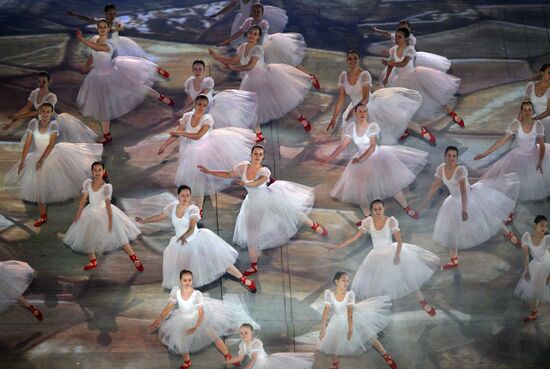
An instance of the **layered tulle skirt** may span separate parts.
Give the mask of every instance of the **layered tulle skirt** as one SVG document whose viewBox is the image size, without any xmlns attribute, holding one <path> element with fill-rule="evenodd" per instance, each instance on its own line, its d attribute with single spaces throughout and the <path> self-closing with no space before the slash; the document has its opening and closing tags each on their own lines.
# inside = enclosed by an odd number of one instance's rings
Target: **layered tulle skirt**
<svg viewBox="0 0 550 369">
<path fill-rule="evenodd" d="M 241 83 L 240 90 L 256 92 L 259 109 L 259 123 L 262 124 L 282 117 L 298 106 L 303 100 L 308 93 L 311 86 L 311 77 L 307 74 L 291 66 L 284 64 L 270 64 L 257 66 L 246 75 Z"/>
<path fill-rule="evenodd" d="M 519 192 L 520 182 L 516 174 L 508 174 L 499 177 L 483 179 L 474 184 L 468 192 L 468 220 L 462 221 L 462 205 L 460 194 L 454 196 L 450 195 L 445 199 L 438 212 L 434 227 L 433 240 L 444 247 L 462 249 L 475 247 L 488 240 L 498 232 L 502 230 L 503 223 L 514 210 Z"/>
<path fill-rule="evenodd" d="M 131 39 L 127 37 L 121 36 L 112 36 L 110 41 L 113 46 L 114 50 L 113 57 L 126 56 L 137 57 L 145 59 L 149 59 L 149 56 L 144 50 L 141 46 Z"/>
<path fill-rule="evenodd" d="M 354 291 L 357 297 L 367 298 L 377 296 L 388 295 L 392 299 L 398 299 L 419 290 L 423 284 L 427 282 L 433 274 L 435 269 L 439 266 L 439 258 L 431 252 L 415 245 L 403 243 L 400 255 L 400 262 L 396 266 L 393 261 L 395 254 L 397 243 L 393 243 L 391 246 L 384 250 L 372 250 L 366 257 L 358 269 L 351 285 L 351 289 Z"/>
<path fill-rule="evenodd" d="M 291 66 L 296 66 L 301 64 L 305 56 L 306 48 L 306 43 L 302 35 L 298 33 L 275 33 L 265 37 L 262 46 L 264 50 L 264 57 L 267 64 L 277 63 L 290 65 Z"/>
<path fill-rule="evenodd" d="M 361 205 L 367 205 L 376 199 L 383 199 L 391 197 L 411 184 L 416 178 L 416 174 L 421 171 L 427 162 L 428 153 L 415 149 L 403 146 L 379 146 L 371 156 L 358 163 L 349 162 L 330 193 L 331 196 L 343 202 Z"/>
<path fill-rule="evenodd" d="M 256 94 L 253 92 L 230 89 L 217 93 L 209 104 L 207 113 L 211 114 L 215 123 L 216 129 L 221 128 L 234 127 L 253 130 L 258 126 L 258 111 L 259 109 Z"/>
<path fill-rule="evenodd" d="M 255 247 L 258 251 L 279 246 L 285 243 L 298 232 L 304 220 L 304 216 L 310 212 L 314 202 L 314 190 L 310 187 L 291 182 L 278 180 L 266 188 L 249 189 L 249 193 L 243 202 L 236 221 L 233 242 L 242 247 Z"/>
<path fill-rule="evenodd" d="M 97 134 L 79 119 L 68 113 L 62 113 L 55 116 L 55 120 L 57 121 L 59 128 L 58 142 L 81 143 L 96 143 L 98 139 Z M 25 143 L 28 132 L 26 132 L 23 136 L 20 142 L 22 149 Z"/>
<path fill-rule="evenodd" d="M 447 58 L 443 56 L 431 53 L 425 52 L 417 52 L 414 62 L 414 65 L 418 67 L 419 66 L 430 68 L 446 73 L 449 69 L 451 65 L 451 61 Z M 385 67 L 379 76 L 379 81 L 382 85 L 387 71 L 387 67 Z M 388 84 L 390 85 L 397 74 L 396 68 L 394 68 L 388 80 Z"/>
<path fill-rule="evenodd" d="M 380 127 L 380 143 L 384 145 L 393 145 L 397 143 L 399 139 L 406 129 L 408 124 L 422 103 L 422 96 L 416 91 L 404 88 L 384 88 L 378 90 L 371 94 L 367 106 L 368 110 L 369 120 L 378 123 Z M 354 112 L 355 105 L 351 102 L 343 114 L 343 120 L 342 135 L 346 130 L 347 125 L 356 121 Z M 350 119 L 345 118 L 351 113 Z"/>
<path fill-rule="evenodd" d="M 492 178 L 507 174 L 514 173 L 520 178 L 519 200 L 539 200 L 547 198 L 550 194 L 550 144 L 545 144 L 546 149 L 543 164 L 542 173 L 536 169 L 539 158 L 539 153 L 538 146 L 529 151 L 524 151 L 517 148 L 513 149 L 493 164 L 490 167 L 484 174 L 482 178 Z"/>
<path fill-rule="evenodd" d="M 378 296 L 357 303 L 353 305 L 353 333 L 350 341 L 347 339 L 348 329 L 347 313 L 339 314 L 335 314 L 331 317 L 327 327 L 325 336 L 319 345 L 319 350 L 324 353 L 328 354 L 343 355 L 349 355 L 358 354 L 367 349 L 371 346 L 370 341 L 389 324 L 389 312 L 391 305 L 391 299 L 387 296 Z"/>
<path fill-rule="evenodd" d="M 157 65 L 143 58 L 128 56 L 120 56 L 113 59 L 111 65 L 107 68 L 93 68 L 82 83 L 77 98 L 77 103 L 82 114 L 101 121 L 115 119 L 129 112 L 143 102 L 149 92 L 157 74 Z"/>
<path fill-rule="evenodd" d="M 275 353 L 270 355 L 258 357 L 254 365 L 254 369 L 282 369 L 280 368 L 289 369 L 311 369 L 314 363 L 314 353 L 306 353 L 286 352 L 284 353 Z"/>
<path fill-rule="evenodd" d="M 18 298 L 24 293 L 33 280 L 35 275 L 35 272 L 27 263 L 14 260 L 10 260 L 6 261 L 0 262 L 0 313 L 1 313 L 8 309 L 12 304 L 16 303 Z"/>
<path fill-rule="evenodd" d="M 18 192 L 19 198 L 26 201 L 48 203 L 59 202 L 80 196 L 82 184 L 89 176 L 91 164 L 101 159 L 103 148 L 102 144 L 70 143 L 57 143 L 45 160 L 40 170 L 36 170 L 36 164 L 43 153 L 34 151 L 27 155 L 23 170 L 18 175 L 18 164 L 9 170 L 5 177 L 5 184 L 9 190 Z"/>
<path fill-rule="evenodd" d="M 214 281 L 223 276 L 228 268 L 234 264 L 238 257 L 238 252 L 226 242 L 210 230 L 205 228 L 201 228 L 183 244 L 179 241 L 177 236 L 172 237 L 169 244 L 163 254 L 163 276 L 162 287 L 169 289 L 180 285 L 180 279 L 179 274 L 181 270 L 185 269 L 193 271 L 193 286 L 197 288 Z"/>
<path fill-rule="evenodd" d="M 524 300 L 530 302 L 535 298 L 539 298 L 543 302 L 550 302 L 550 286 L 546 282 L 550 274 L 550 258 L 547 254 L 541 263 L 535 260 L 531 260 L 529 264 L 530 279 L 528 282 L 522 275 L 514 291 L 515 295 Z"/>
<path fill-rule="evenodd" d="M 76 252 L 85 253 L 95 253 L 100 254 L 119 249 L 124 245 L 137 238 L 141 232 L 130 218 L 116 206 L 111 204 L 112 216 L 112 229 L 110 233 L 108 230 L 108 217 L 106 208 L 103 206 L 97 206 L 93 207 L 89 205 L 84 208 L 79 219 L 76 223 L 72 223 L 70 227 L 63 238 L 63 242 Z"/>
<path fill-rule="evenodd" d="M 251 150 L 256 141 L 256 136 L 254 132 L 249 130 L 238 128 L 223 128 L 221 129 L 214 129 L 209 132 L 199 140 L 189 140 L 180 138 L 180 158 L 174 182 L 176 186 L 185 185 L 191 187 L 194 196 L 198 196 L 211 195 L 224 189 L 231 185 L 231 181 L 204 174 L 196 167 L 199 165 L 217 170 L 226 170 L 230 171 L 239 163 L 249 159 Z"/>
</svg>

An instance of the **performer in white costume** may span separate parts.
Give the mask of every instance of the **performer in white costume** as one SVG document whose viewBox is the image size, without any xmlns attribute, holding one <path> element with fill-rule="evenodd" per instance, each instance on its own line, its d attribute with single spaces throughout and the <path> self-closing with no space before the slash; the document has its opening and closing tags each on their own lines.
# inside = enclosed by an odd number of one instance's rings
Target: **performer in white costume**
<svg viewBox="0 0 550 369">
<path fill-rule="evenodd" d="M 526 87 L 524 97 L 524 101 L 529 101 L 533 104 L 535 117 L 534 115 L 534 120 L 541 120 L 544 125 L 546 130 L 550 129 L 550 64 L 543 64 L 540 69 L 540 78 L 535 82 L 529 82 Z"/>
</svg>

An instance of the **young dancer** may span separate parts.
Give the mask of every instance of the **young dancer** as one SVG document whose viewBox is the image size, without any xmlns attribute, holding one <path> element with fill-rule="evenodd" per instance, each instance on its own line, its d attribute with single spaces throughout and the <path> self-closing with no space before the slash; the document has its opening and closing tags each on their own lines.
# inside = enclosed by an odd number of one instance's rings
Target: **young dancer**
<svg viewBox="0 0 550 369">
<path fill-rule="evenodd" d="M 80 30 L 75 31 L 77 39 L 91 50 L 91 54 L 83 68 L 83 72 L 90 70 L 80 88 L 77 98 L 77 103 L 82 114 L 99 120 L 104 133 L 101 143 L 110 143 L 112 139 L 110 128 L 110 120 L 117 118 L 129 112 L 139 105 L 148 95 L 169 106 L 174 106 L 174 100 L 157 92 L 151 88 L 154 82 L 158 66 L 146 59 L 129 56 L 118 56 L 112 60 L 112 55 L 114 50 L 107 40 L 109 25 L 105 19 L 100 19 L 97 23 L 98 35 L 88 40 L 84 38 Z"/>
<path fill-rule="evenodd" d="M 203 173 L 212 175 L 222 178 L 238 178 L 237 183 L 244 186 L 248 193 L 242 204 L 236 221 L 233 242 L 248 250 L 251 266 L 242 274 L 246 277 L 257 272 L 258 251 L 280 246 L 286 242 L 299 231 L 300 227 L 304 224 L 324 237 L 328 237 L 328 231 L 322 226 L 308 217 L 314 202 L 314 192 L 313 188 L 286 181 L 278 180 L 268 187 L 267 184 L 271 176 L 270 170 L 262 165 L 265 151 L 261 145 L 255 145 L 251 151 L 251 162 L 246 161 L 236 165 L 232 171 L 214 170 L 202 166 L 198 167 Z"/>
<path fill-rule="evenodd" d="M 162 212 L 144 219 L 137 216 L 136 221 L 142 224 L 157 222 L 169 217 L 175 229 L 176 234 L 171 239 L 163 254 L 163 276 L 162 287 L 169 289 L 178 286 L 180 282 L 179 273 L 182 269 L 194 270 L 194 286 L 198 288 L 218 279 L 227 272 L 241 281 L 252 293 L 256 293 L 256 287 L 253 281 L 243 276 L 234 265 L 238 257 L 238 253 L 226 242 L 207 228 L 197 228 L 197 223 L 201 218 L 199 208 L 191 203 L 191 188 L 182 184 L 177 191 L 178 199 L 164 208 Z"/>
<path fill-rule="evenodd" d="M 550 64 L 543 64 L 540 69 L 540 74 L 539 79 L 535 82 L 530 82 L 527 84 L 524 96 L 524 101 L 530 101 L 533 105 L 535 115 L 532 119 L 539 120 L 548 127 L 545 128 L 550 128 Z"/>
<path fill-rule="evenodd" d="M 421 286 L 429 280 L 439 263 L 439 258 L 431 252 L 412 244 L 404 243 L 401 237 L 398 220 L 394 217 L 385 215 L 384 202 L 378 199 L 373 201 L 370 205 L 371 215 L 363 220 L 356 233 L 350 238 L 342 242 L 338 245 L 330 248 L 331 252 L 348 246 L 367 233 L 371 234 L 373 245 L 373 250 L 369 252 L 355 274 L 351 287 L 357 297 L 366 298 L 386 295 L 395 300 L 413 293 L 422 308 L 431 316 L 436 316 L 436 310 L 426 300 L 420 290 Z M 392 235 L 396 241 L 392 241 Z"/>
<path fill-rule="evenodd" d="M 35 271 L 26 263 L 14 260 L 9 260 L 0 262 L 0 313 L 4 312 L 12 305 L 17 302 L 29 310 L 37 320 L 42 321 L 43 319 L 43 313 L 35 307 L 22 295 L 27 289 L 32 282 L 35 276 Z"/>
<path fill-rule="evenodd" d="M 37 78 L 38 88 L 34 89 L 30 94 L 25 105 L 12 117 L 11 121 L 1 129 L 6 130 L 12 127 L 18 120 L 26 118 L 36 118 L 38 115 L 38 108 L 44 103 L 50 103 L 54 108 L 53 118 L 57 121 L 59 128 L 59 134 L 58 141 L 63 141 L 75 143 L 94 143 L 98 140 L 95 132 L 85 125 L 82 121 L 68 113 L 55 114 L 55 106 L 57 102 L 57 96 L 48 89 L 51 83 L 51 78 L 48 72 L 43 71 L 38 73 Z M 26 142 L 26 136 L 23 136 L 22 143 Z"/>
<path fill-rule="evenodd" d="M 357 148 L 357 153 L 348 163 L 344 171 L 329 194 L 343 202 L 358 204 L 366 217 L 370 215 L 369 205 L 373 200 L 393 197 L 408 215 L 414 219 L 418 219 L 418 214 L 409 206 L 402 189 L 410 185 L 416 178 L 416 174 L 426 165 L 428 153 L 415 149 L 399 145 L 393 146 L 377 146 L 380 133 L 380 128 L 378 124 L 367 120 L 368 112 L 366 105 L 360 103 L 355 106 L 356 122 L 348 124 L 343 140 L 330 156 L 323 160 L 322 163 L 327 163 L 334 160 L 352 141 Z"/>
<path fill-rule="evenodd" d="M 160 147 L 158 154 L 164 153 L 165 149 L 179 138 L 179 158 L 178 167 L 175 177 L 175 185 L 179 186 L 185 184 L 194 190 L 193 202 L 202 210 L 204 195 L 212 195 L 230 186 L 230 181 L 208 176 L 197 169 L 198 166 L 213 167 L 228 170 L 249 157 L 249 151 L 256 142 L 256 136 L 252 131 L 240 128 L 227 128 L 213 129 L 215 122 L 211 115 L 205 113 L 209 103 L 208 98 L 204 95 L 199 95 L 195 101 L 194 111 L 185 113 L 179 121 L 175 130 L 170 132 L 171 137 Z"/>
<path fill-rule="evenodd" d="M 515 173 L 520 179 L 519 200 L 538 200 L 547 198 L 550 194 L 550 145 L 544 143 L 544 128 L 541 121 L 533 119 L 533 105 L 529 100 L 521 104 L 519 119 L 514 119 L 507 128 L 504 135 L 499 139 L 488 149 L 482 153 L 475 156 L 474 160 L 480 160 L 498 149 L 515 136 L 517 140 L 517 147 L 510 151 L 496 162 L 484 173 L 482 178 L 492 178 L 511 173 Z"/>
<path fill-rule="evenodd" d="M 221 56 L 209 48 L 210 55 L 229 69 L 238 72 L 247 72 L 239 89 L 256 93 L 259 107 L 259 123 L 262 124 L 282 117 L 289 113 L 301 124 L 306 132 L 311 131 L 311 124 L 296 108 L 303 100 L 308 93 L 311 86 L 311 77 L 307 74 L 294 67 L 284 64 L 266 64 L 264 60 L 264 49 L 259 45 L 262 35 L 262 29 L 258 26 L 252 26 L 247 33 L 247 42 L 240 45 L 235 56 L 230 58 Z"/>
<path fill-rule="evenodd" d="M 337 272 L 333 279 L 335 286 L 333 291 L 327 289 L 324 293 L 324 299 L 325 305 L 322 317 L 322 326 L 319 337 L 321 341 L 319 347 L 320 351 L 327 354 L 332 354 L 333 360 L 331 369 L 339 369 L 339 356 L 354 355 L 366 350 L 365 343 L 369 342 L 382 356 L 387 365 L 393 369 L 397 369 L 397 364 L 388 353 L 377 338 L 377 334 L 383 330 L 389 323 L 389 310 L 391 306 L 391 302 L 388 296 L 375 297 L 356 303 L 354 291 L 348 291 L 349 277 L 346 272 Z M 334 311 L 329 321 L 330 311 Z"/>
<path fill-rule="evenodd" d="M 334 128 L 339 115 L 343 107 L 346 95 L 352 100 L 342 116 L 342 136 L 346 130 L 347 126 L 355 120 L 354 108 L 359 104 L 367 104 L 371 120 L 378 122 L 380 126 L 382 144 L 395 144 L 408 127 L 430 143 L 435 144 L 435 136 L 426 128 L 410 121 L 421 105 L 422 97 L 418 92 L 403 88 L 383 88 L 371 94 L 372 78 L 369 72 L 361 69 L 359 52 L 355 50 L 349 50 L 346 55 L 348 71 L 343 71 L 340 75 L 338 84 L 339 88 L 339 95 L 335 105 L 335 109 L 327 130 Z"/>
<path fill-rule="evenodd" d="M 16 190 L 20 199 L 30 202 L 38 203 L 40 217 L 34 222 L 34 226 L 38 227 L 47 222 L 47 204 L 64 201 L 78 196 L 81 184 L 88 176 L 87 167 L 93 162 L 101 158 L 103 148 L 100 144 L 81 143 L 77 144 L 64 142 L 57 143 L 59 127 L 56 121 L 52 120 L 53 112 L 53 106 L 49 103 L 43 103 L 39 109 L 39 118 L 32 119 L 29 123 L 26 134 L 26 139 L 23 149 L 20 163 L 14 166 L 5 176 L 5 184 L 8 189 Z"/>
<path fill-rule="evenodd" d="M 524 322 L 528 322 L 537 319 L 540 302 L 550 302 L 550 255 L 548 251 L 550 247 L 550 236 L 546 234 L 548 227 L 548 219 L 543 215 L 537 215 L 534 220 L 533 233 L 525 232 L 522 237 L 522 245 L 524 252 L 523 262 L 524 268 L 524 272 L 515 289 L 514 294 L 522 299 L 531 303 L 531 312 L 528 316 L 524 318 Z M 531 255 L 532 259 L 529 263 L 529 255 Z"/>
<path fill-rule="evenodd" d="M 87 271 L 97 267 L 97 254 L 109 252 L 122 248 L 128 255 L 137 270 L 142 273 L 144 268 L 134 251 L 129 242 L 137 238 L 140 231 L 126 214 L 117 207 L 111 204 L 111 198 L 113 190 L 111 184 L 104 181 L 105 168 L 101 162 L 95 162 L 90 166 L 93 178 L 85 180 L 82 186 L 82 197 L 74 220 L 66 234 L 60 236 L 65 244 L 75 251 L 88 254 L 90 261 L 83 269 Z M 90 204 L 85 205 L 88 199 Z"/>
<path fill-rule="evenodd" d="M 419 209 L 424 208 L 443 184 L 448 188 L 450 195 L 445 199 L 438 212 L 434 227 L 433 240 L 438 244 L 450 249 L 450 262 L 442 266 L 442 269 L 450 269 L 458 267 L 458 249 L 467 249 L 480 245 L 502 230 L 506 239 L 516 246 L 520 248 L 520 240 L 503 223 L 511 221 L 510 215 L 514 210 L 518 196 L 520 183 L 517 175 L 513 173 L 493 178 L 483 179 L 470 186 L 468 179 L 468 171 L 466 167 L 458 164 L 458 149 L 454 146 L 448 146 L 445 151 L 445 162 L 437 167 L 434 180 Z"/>
<path fill-rule="evenodd" d="M 248 361 L 244 369 L 311 369 L 313 365 L 314 357 L 313 353 L 299 353 L 291 352 L 268 354 L 264 349 L 263 342 L 254 336 L 254 329 L 252 325 L 248 323 L 243 323 L 240 328 L 241 341 L 239 345 L 239 349 L 238 356 L 226 359 L 225 364 L 240 365 L 241 361 L 248 357 Z"/>
</svg>

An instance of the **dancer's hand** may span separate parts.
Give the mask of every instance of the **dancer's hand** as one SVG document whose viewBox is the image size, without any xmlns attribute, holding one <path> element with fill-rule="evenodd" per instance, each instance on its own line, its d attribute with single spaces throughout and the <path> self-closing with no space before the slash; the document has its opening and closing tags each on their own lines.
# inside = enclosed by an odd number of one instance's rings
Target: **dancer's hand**
<svg viewBox="0 0 550 369">
<path fill-rule="evenodd" d="M 187 330 L 186 331 L 187 334 L 190 335 L 191 335 L 196 332 L 196 328 L 194 327 L 191 328 Z"/>
<path fill-rule="evenodd" d="M 135 222 L 142 224 L 143 224 L 143 218 L 139 217 L 135 217 Z"/>
<path fill-rule="evenodd" d="M 222 41 L 224 42 L 220 42 L 217 46 L 219 47 L 228 46 L 229 44 L 229 42 L 227 41 Z"/>
<path fill-rule="evenodd" d="M 25 164 L 24 162 L 21 162 L 18 167 L 18 176 L 21 173 L 24 168 Z"/>
<path fill-rule="evenodd" d="M 474 160 L 479 160 L 487 156 L 483 153 L 480 154 L 476 155 L 474 158 Z"/>
<path fill-rule="evenodd" d="M 399 265 L 400 261 L 400 257 L 399 255 L 395 255 L 393 259 L 394 266 L 395 265 Z"/>
<path fill-rule="evenodd" d="M 241 180 L 243 179 L 238 178 L 240 179 L 235 179 L 234 183 L 237 185 L 241 186 L 245 186 L 245 183 Z"/>
<path fill-rule="evenodd" d="M 348 331 L 347 336 L 347 340 L 350 341 L 352 337 L 353 333 L 353 329 L 351 327 Z"/>
<path fill-rule="evenodd" d="M 208 51 L 209 55 L 213 57 L 214 58 L 216 58 L 217 54 L 215 51 L 209 48 Z"/>
<path fill-rule="evenodd" d="M 542 164 L 542 162 L 540 161 L 538 161 L 536 169 L 536 171 L 540 171 L 541 175 L 543 173 Z"/>
<path fill-rule="evenodd" d="M 185 245 L 185 244 L 187 241 L 185 237 L 185 235 L 183 235 L 177 240 L 183 245 L 181 246 Z"/>
<path fill-rule="evenodd" d="M 469 218 L 468 212 L 465 210 L 463 210 L 462 213 L 462 219 L 463 221 L 467 221 Z"/>
<path fill-rule="evenodd" d="M 530 281 L 531 279 L 531 277 L 529 271 L 526 271 L 523 276 L 523 277 L 526 281 Z"/>
<path fill-rule="evenodd" d="M 334 129 L 336 124 L 336 120 L 331 120 L 329 124 L 328 125 L 326 130 L 329 131 L 330 129 Z"/>
<path fill-rule="evenodd" d="M 361 159 L 358 157 L 356 157 L 352 159 L 352 163 L 355 164 L 359 163 L 360 161 L 361 163 Z"/>
<path fill-rule="evenodd" d="M 38 160 L 36 164 L 36 171 L 40 170 L 43 165 L 44 160 L 42 158 Z"/>
<path fill-rule="evenodd" d="M 210 173 L 209 169 L 208 169 L 202 165 L 197 165 L 197 167 L 202 173 L 206 174 L 210 174 Z"/>
<path fill-rule="evenodd" d="M 325 335 L 326 334 L 325 329 L 322 329 L 319 334 L 319 339 L 322 340 L 323 340 L 323 339 Z"/>
<path fill-rule="evenodd" d="M 382 59 L 381 61 L 383 65 L 388 66 L 389 66 L 388 62 L 390 62 L 386 59 Z"/>
<path fill-rule="evenodd" d="M 154 333 L 160 326 L 160 321 L 161 320 L 157 319 L 155 321 L 148 326 L 148 330 L 150 334 Z"/>
<path fill-rule="evenodd" d="M 83 35 L 81 30 L 80 29 L 76 29 L 75 34 L 76 34 L 76 38 L 79 40 L 82 40 L 83 39 Z"/>
</svg>

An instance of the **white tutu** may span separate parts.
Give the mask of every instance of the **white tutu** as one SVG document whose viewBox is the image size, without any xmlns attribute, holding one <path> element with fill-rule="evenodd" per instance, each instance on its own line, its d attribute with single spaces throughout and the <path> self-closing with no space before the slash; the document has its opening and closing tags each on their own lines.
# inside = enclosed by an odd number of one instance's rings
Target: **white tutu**
<svg viewBox="0 0 550 369">
<path fill-rule="evenodd" d="M 264 13 L 262 18 L 269 22 L 269 27 L 272 33 L 276 33 L 283 32 L 288 22 L 288 17 L 285 10 L 274 6 L 264 5 Z M 245 14 L 241 12 L 237 13 L 232 25 L 231 30 L 231 35 L 232 35 L 239 31 L 240 28 L 244 21 L 251 16 L 251 11 L 253 3 L 251 2 Z"/>
<path fill-rule="evenodd" d="M 258 105 L 256 95 L 254 92 L 243 91 L 239 90 L 229 89 L 216 94 L 209 104 L 207 112 L 213 117 L 216 128 L 221 128 L 234 127 L 253 130 L 258 126 Z"/>
<path fill-rule="evenodd" d="M 58 122 L 60 133 L 58 139 L 60 142 L 81 143 L 96 143 L 98 138 L 97 134 L 91 129 L 83 122 L 79 119 L 68 113 L 62 113 L 56 116 L 56 121 Z"/>
<path fill-rule="evenodd" d="M 33 151 L 27 155 L 24 168 L 18 176 L 18 163 L 5 175 L 5 184 L 8 189 L 17 189 L 19 198 L 26 201 L 33 202 L 51 203 L 64 201 L 79 196 L 82 183 L 89 176 L 91 163 L 101 159 L 103 148 L 102 144 L 70 143 L 56 143 L 56 145 L 44 161 L 40 170 L 36 171 L 36 164 L 42 155 L 42 151 Z"/>
<path fill-rule="evenodd" d="M 417 52 L 416 57 L 414 62 L 415 66 L 420 66 L 435 69 L 445 73 L 448 71 L 451 65 L 451 61 L 447 58 L 440 55 L 427 52 Z"/>
<path fill-rule="evenodd" d="M 234 233 L 233 242 L 244 248 L 253 245 L 258 251 L 279 246 L 287 242 L 291 237 L 297 233 L 302 224 L 304 215 L 310 212 L 314 202 L 314 192 L 313 188 L 286 181 L 278 180 L 268 187 L 264 184 L 254 188 L 247 187 L 248 194 L 242 204 L 236 222 Z M 240 174 L 242 180 L 247 181 L 244 177 L 246 170 L 241 164 L 235 170 Z M 258 174 L 270 177 L 270 173 L 267 168 L 263 168 Z"/>
<path fill-rule="evenodd" d="M 12 304 L 16 303 L 18 298 L 24 293 L 35 277 L 35 272 L 27 263 L 14 260 L 9 260 L 7 261 L 0 262 L 0 313 L 1 313 L 8 309 Z"/>
<path fill-rule="evenodd" d="M 530 279 L 528 282 L 522 275 L 514 291 L 514 294 L 524 300 L 531 302 L 535 298 L 539 298 L 543 302 L 550 302 L 550 286 L 546 283 L 550 273 L 550 255 L 548 251 L 550 247 L 550 236 L 545 236 L 541 241 L 539 245 L 534 245 L 529 232 L 525 232 L 522 237 L 522 247 L 528 248 L 532 259 L 529 263 L 528 267 L 530 275 Z"/>
<path fill-rule="evenodd" d="M 257 338 L 253 338 L 253 340 L 248 344 L 243 341 L 239 344 L 239 349 L 238 356 L 248 356 L 250 359 L 254 353 L 256 356 L 256 360 L 254 364 L 254 369 L 311 369 L 314 362 L 314 353 L 295 353 L 293 352 L 277 353 L 269 355 L 263 348 L 263 342 Z"/>
<path fill-rule="evenodd" d="M 126 56 L 137 57 L 145 59 L 149 59 L 149 55 L 145 52 L 141 46 L 131 39 L 127 37 L 115 35 L 113 34 L 110 41 L 114 48 L 113 57 Z"/>
<path fill-rule="evenodd" d="M 519 178 L 514 174 L 509 174 L 498 177 L 483 179 L 474 184 L 468 192 L 468 220 L 462 221 L 462 204 L 459 189 L 453 190 L 458 192 L 449 196 L 445 199 L 438 212 L 434 227 L 433 240 L 444 247 L 461 249 L 475 247 L 488 240 L 498 232 L 502 230 L 503 222 L 515 208 L 520 184 Z"/>
<path fill-rule="evenodd" d="M 216 280 L 225 274 L 227 269 L 234 264 L 238 257 L 238 252 L 225 241 L 207 228 L 201 228 L 183 244 L 178 240 L 178 236 L 172 237 L 169 244 L 163 254 L 163 276 L 162 287 L 169 289 L 178 286 L 180 282 L 179 274 L 181 270 L 185 269 L 193 271 L 193 286 L 197 288 L 207 284 Z"/>
<path fill-rule="evenodd" d="M 331 191 L 329 195 L 343 202 L 363 205 L 367 205 L 376 199 L 385 199 L 391 197 L 411 184 L 416 178 L 416 174 L 420 172 L 427 162 L 428 153 L 415 149 L 403 146 L 378 146 L 371 156 L 358 163 L 354 163 L 350 160 L 343 172 Z"/>
<path fill-rule="evenodd" d="M 81 85 L 77 98 L 77 103 L 82 114 L 101 121 L 115 119 L 131 111 L 146 98 L 157 74 L 157 65 L 145 59 L 131 56 L 121 56 L 111 59 L 112 47 L 109 52 L 100 52 L 92 50 L 94 66 Z"/>
<path fill-rule="evenodd" d="M 112 229 L 110 233 L 108 230 L 108 216 L 105 203 L 105 199 L 110 199 L 112 195 L 112 188 L 111 184 L 105 184 L 97 191 L 93 191 L 91 187 L 92 180 L 88 179 L 83 183 L 83 192 L 87 192 L 89 196 L 89 204 L 84 208 L 79 219 L 76 223 L 72 223 L 70 227 L 63 238 L 63 242 L 76 252 L 89 253 L 93 252 L 100 254 L 119 249 L 124 245 L 135 239 L 141 232 L 130 218 L 116 206 L 111 204 L 112 216 Z"/>
<path fill-rule="evenodd" d="M 391 306 L 391 301 L 388 296 L 375 297 L 356 303 L 353 296 L 353 333 L 350 341 L 347 338 L 348 330 L 347 307 L 350 303 L 346 301 L 349 295 L 354 293 L 350 291 L 344 300 L 332 304 L 334 311 L 326 329 L 325 335 L 319 346 L 320 351 L 327 354 L 344 355 L 349 355 L 358 354 L 366 350 L 370 347 L 370 341 L 389 324 L 389 310 Z"/>
<path fill-rule="evenodd" d="M 302 35 L 298 33 L 273 33 L 264 38 L 262 45 L 264 52 L 265 62 L 268 64 L 278 63 L 292 66 L 296 66 L 301 64 L 305 56 L 306 50 L 306 43 Z"/>
</svg>

